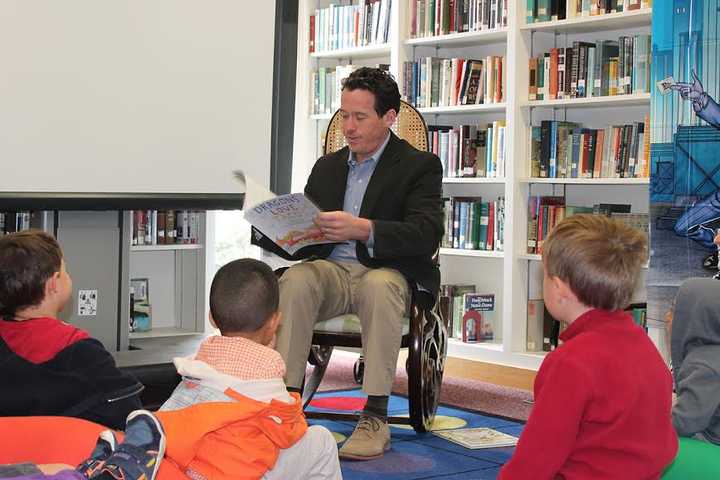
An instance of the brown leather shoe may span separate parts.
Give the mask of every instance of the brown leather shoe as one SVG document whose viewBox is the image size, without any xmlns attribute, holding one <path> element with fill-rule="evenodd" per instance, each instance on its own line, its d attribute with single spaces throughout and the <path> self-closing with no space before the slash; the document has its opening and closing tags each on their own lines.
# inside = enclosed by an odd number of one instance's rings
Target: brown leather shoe
<svg viewBox="0 0 720 480">
<path fill-rule="evenodd" d="M 339 450 L 339 457 L 343 459 L 358 460 L 369 460 L 378 458 L 383 456 L 384 452 L 390 449 L 390 432 L 387 422 L 377 417 L 366 415 L 362 415 L 359 420 L 357 426 L 352 434 Z"/>
</svg>

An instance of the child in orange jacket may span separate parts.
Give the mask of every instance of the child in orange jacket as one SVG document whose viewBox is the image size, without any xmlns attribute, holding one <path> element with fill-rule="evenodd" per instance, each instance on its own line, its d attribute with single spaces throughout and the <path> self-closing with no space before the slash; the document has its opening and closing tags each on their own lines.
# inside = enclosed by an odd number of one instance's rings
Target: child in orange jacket
<svg viewBox="0 0 720 480">
<path fill-rule="evenodd" d="M 281 357 L 272 347 L 281 316 L 278 310 L 279 292 L 275 274 L 266 264 L 252 259 L 240 259 L 223 266 L 214 277 L 210 293 L 210 322 L 220 330 L 221 335 L 205 339 L 194 356 L 173 359 L 183 380 L 157 414 L 168 438 L 164 462 L 173 462 L 192 479 L 271 479 L 290 478 L 341 479 L 336 442 L 328 430 L 320 426 L 308 427 L 303 414 L 301 399 L 297 393 L 289 394 L 283 381 L 285 366 Z"/>
</svg>

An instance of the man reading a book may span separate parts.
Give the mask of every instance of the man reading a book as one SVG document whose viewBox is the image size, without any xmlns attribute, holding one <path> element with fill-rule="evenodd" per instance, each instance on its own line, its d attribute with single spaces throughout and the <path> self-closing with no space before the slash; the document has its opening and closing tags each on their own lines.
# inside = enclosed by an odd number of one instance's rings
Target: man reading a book
<svg viewBox="0 0 720 480">
<path fill-rule="evenodd" d="M 412 288 L 416 288 L 432 303 L 439 286 L 439 269 L 432 259 L 443 234 L 442 185 L 442 166 L 437 156 L 414 148 L 390 131 L 400 109 L 400 96 L 397 84 L 390 75 L 380 69 L 363 67 L 353 72 L 343 83 L 340 112 L 343 132 L 349 146 L 320 158 L 314 166 L 306 184 L 305 193 L 322 211 L 314 220 L 318 228 L 329 240 L 339 243 L 305 247 L 291 257 L 267 239 L 256 240 L 258 244 L 286 258 L 308 260 L 290 267 L 280 279 L 280 307 L 284 319 L 278 334 L 277 347 L 287 365 L 286 382 L 289 390 L 301 390 L 315 322 L 347 313 L 357 314 L 361 323 L 365 368 L 362 389 L 369 397 L 356 429 L 340 450 L 340 457 L 362 460 L 380 457 L 391 446 L 387 419 L 387 404 L 395 374 L 404 318 L 408 316 Z"/>
</svg>

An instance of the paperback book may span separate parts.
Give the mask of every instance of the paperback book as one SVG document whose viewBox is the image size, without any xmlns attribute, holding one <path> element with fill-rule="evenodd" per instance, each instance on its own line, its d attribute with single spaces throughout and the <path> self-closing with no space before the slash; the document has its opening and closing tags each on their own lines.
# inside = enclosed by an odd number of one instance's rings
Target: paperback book
<svg viewBox="0 0 720 480">
<path fill-rule="evenodd" d="M 442 438 L 470 449 L 492 448 L 514 446 L 517 444 L 518 438 L 493 429 L 481 427 L 475 427 L 473 428 L 465 428 L 448 430 L 432 431 L 433 434 Z"/>
<path fill-rule="evenodd" d="M 302 193 L 295 193 L 278 196 L 245 209 L 244 216 L 247 221 L 281 248 L 291 255 L 300 249 L 312 245 L 331 243 L 337 243 L 327 239 L 314 223 L 315 216 L 320 212 L 319 208 Z"/>
</svg>

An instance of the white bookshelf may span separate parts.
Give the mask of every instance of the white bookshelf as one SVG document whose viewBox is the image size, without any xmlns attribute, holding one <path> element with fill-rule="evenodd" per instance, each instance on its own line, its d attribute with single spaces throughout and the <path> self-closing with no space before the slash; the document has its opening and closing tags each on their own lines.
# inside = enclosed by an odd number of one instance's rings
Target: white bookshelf
<svg viewBox="0 0 720 480">
<path fill-rule="evenodd" d="M 517 181 L 522 184 L 555 184 L 578 185 L 649 185 L 649 178 L 522 178 Z"/>
<path fill-rule="evenodd" d="M 445 47 L 451 45 L 455 47 L 474 46 L 486 43 L 495 43 L 499 41 L 506 41 L 508 33 L 508 28 L 498 28 L 500 29 L 485 30 L 469 32 L 464 32 L 445 35 L 406 39 L 403 44 L 410 46 L 430 46 Z"/>
<path fill-rule="evenodd" d="M 309 55 L 313 58 L 334 59 L 352 59 L 369 58 L 389 55 L 392 46 L 388 43 L 385 44 L 371 45 L 360 47 L 333 50 L 317 52 L 314 52 Z"/>
<path fill-rule="evenodd" d="M 155 245 L 134 245 L 130 247 L 131 252 L 148 251 L 164 251 L 187 250 L 198 250 L 203 248 L 203 244 L 159 244 Z"/>
<path fill-rule="evenodd" d="M 473 184 L 495 184 L 504 185 L 506 181 L 505 178 L 493 177 L 449 177 L 443 179 L 443 183 L 446 184 L 472 185 Z"/>
<path fill-rule="evenodd" d="M 330 66 L 330 60 L 343 65 L 351 61 L 360 65 L 388 64 L 402 90 L 403 62 L 426 56 L 473 58 L 482 55 L 505 55 L 505 103 L 425 108 L 419 109 L 428 124 L 458 125 L 506 119 L 506 172 L 504 178 L 444 178 L 443 183 L 444 194 L 488 198 L 505 197 L 506 205 L 504 253 L 455 249 L 440 249 L 442 283 L 475 283 L 479 293 L 496 293 L 497 340 L 493 343 L 466 343 L 452 339 L 449 345 L 449 355 L 475 360 L 537 370 L 544 357 L 544 352 L 525 352 L 526 312 L 528 296 L 539 287 L 537 277 L 540 255 L 526 255 L 527 231 L 527 197 L 559 189 L 567 192 L 568 198 L 604 199 L 609 203 L 626 194 L 646 212 L 648 207 L 641 199 L 648 191 L 648 179 L 529 179 L 529 124 L 538 118 L 578 121 L 592 120 L 597 126 L 614 124 L 621 110 L 624 118 L 638 120 L 649 110 L 650 94 L 533 102 L 528 101 L 528 59 L 537 54 L 539 44 L 592 38 L 595 33 L 609 32 L 616 38 L 625 30 L 650 33 L 650 9 L 617 14 L 525 25 L 525 3 L 509 0 L 508 28 L 411 39 L 408 26 L 409 4 L 407 0 L 393 1 L 387 50 L 364 50 L 368 55 L 346 52 L 308 54 L 308 19 L 315 9 L 327 6 L 330 0 L 300 0 L 299 12 L 297 97 L 296 101 L 293 178 L 293 191 L 301 191 L 312 166 L 320 154 L 320 140 L 331 115 L 310 115 L 310 74 L 318 65 Z"/>
<path fill-rule="evenodd" d="M 181 329 L 173 327 L 162 327 L 158 328 L 154 328 L 150 331 L 138 332 L 130 332 L 129 337 L 131 340 L 136 339 L 163 338 L 172 337 L 193 336 L 204 335 L 204 332 L 199 332 Z"/>
<path fill-rule="evenodd" d="M 440 255 L 466 257 L 487 258 L 491 258 L 500 259 L 504 258 L 504 252 L 498 251 L 472 250 L 464 249 L 444 248 L 440 248 Z"/>
<path fill-rule="evenodd" d="M 419 112 L 425 115 L 429 114 L 431 115 L 448 114 L 461 115 L 485 113 L 502 112 L 506 111 L 506 104 L 504 103 L 497 103 L 473 105 L 442 106 L 434 107 L 424 107 L 418 108 Z"/>
<path fill-rule="evenodd" d="M 541 107 L 550 108 L 574 109 L 599 108 L 614 108 L 634 106 L 646 106 L 649 111 L 650 99 L 650 93 L 644 93 L 642 94 L 637 94 L 619 95 L 569 99 L 532 101 L 526 101 L 521 104 L 525 108 L 537 108 Z"/>
<path fill-rule="evenodd" d="M 631 11 L 594 16 L 587 16 L 555 21 L 532 23 L 534 24 L 523 24 L 520 30 L 535 31 L 548 31 L 568 34 L 594 32 L 602 30 L 620 30 L 639 27 L 645 27 L 650 25 L 652 14 L 652 8 Z"/>
</svg>

